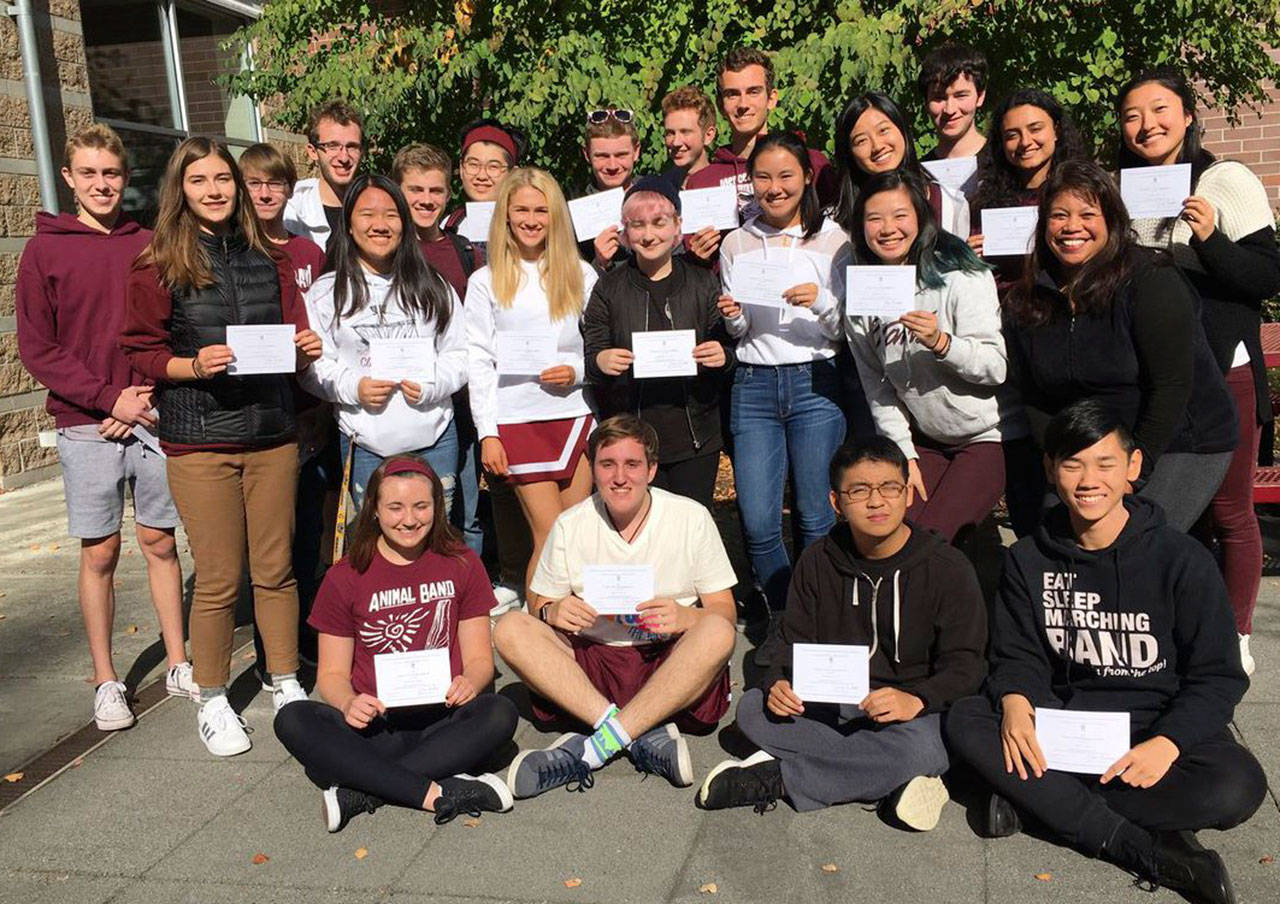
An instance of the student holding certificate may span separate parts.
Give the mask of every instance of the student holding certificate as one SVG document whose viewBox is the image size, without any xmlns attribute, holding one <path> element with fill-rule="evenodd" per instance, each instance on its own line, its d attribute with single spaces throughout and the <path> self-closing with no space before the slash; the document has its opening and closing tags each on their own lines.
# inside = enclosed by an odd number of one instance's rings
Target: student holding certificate
<svg viewBox="0 0 1280 904">
<path fill-rule="evenodd" d="M 956 702 L 947 719 L 946 736 L 953 753 L 969 763 L 994 790 L 987 809 L 985 835 L 997 838 L 1019 832 L 1021 815 L 1032 816 L 1058 840 L 1200 902 L 1234 902 L 1222 858 L 1197 844 L 1192 833 L 1203 828 L 1228 829 L 1249 819 L 1266 795 L 1266 779 L 1255 758 L 1234 740 L 1228 725 L 1246 687 L 1225 587 L 1210 554 L 1198 543 L 1170 527 L 1159 507 L 1128 491 L 1141 472 L 1143 455 L 1127 427 L 1099 400 L 1074 403 L 1052 418 L 1043 445 L 1061 505 L 1051 512 L 1035 535 L 1016 542 L 1007 556 L 991 630 L 991 671 L 985 694 Z M 1131 748 L 1099 775 L 1048 770 L 1036 726 L 1036 708 L 1129 714 Z"/>
<path fill-rule="evenodd" d="M 774 613 L 784 607 L 791 566 L 782 537 L 783 489 L 790 480 L 794 491 L 792 509 L 803 547 L 824 537 L 833 522 L 824 475 L 829 459 L 846 435 L 841 379 L 835 360 L 843 336 L 839 298 L 832 292 L 834 266 L 849 243 L 841 227 L 822 214 L 814 186 L 815 174 L 803 142 L 790 132 L 774 132 L 757 139 L 748 164 L 761 213 L 727 236 L 721 246 L 721 275 L 724 292 L 718 303 L 731 337 L 737 340 L 738 365 L 733 376 L 730 417 L 738 500 L 748 554 L 757 583 Z"/>
<path fill-rule="evenodd" d="M 307 295 L 309 316 L 324 339 L 325 352 L 302 381 L 311 392 L 336 404 L 342 456 L 348 463 L 352 503 L 360 506 L 370 475 L 386 456 L 409 453 L 428 461 L 444 483 L 446 505 L 451 504 L 457 476 L 458 443 L 451 396 L 467 382 L 468 366 L 464 320 L 454 288 L 424 258 L 416 238 L 408 204 L 396 183 L 382 175 L 361 175 L 353 183 L 344 200 L 343 230 L 332 238 L 329 259 L 333 268 L 318 279 Z"/>
<path fill-rule="evenodd" d="M 472 414 L 481 443 L 481 463 L 489 474 L 513 484 L 533 537 L 533 555 L 526 565 L 526 581 L 531 576 L 546 537 L 558 515 L 590 494 L 590 470 L 585 457 L 586 441 L 594 421 L 584 389 L 583 339 L 579 329 L 580 315 L 598 275 L 578 254 L 568 208 L 557 182 L 543 170 L 522 167 L 507 175 L 499 192 L 488 252 L 490 262 L 471 276 L 465 303 Z"/>
<path fill-rule="evenodd" d="M 522 131 L 493 119 L 480 119 L 466 125 L 461 132 L 458 172 L 466 202 L 495 202 L 502 182 L 513 168 L 520 164 L 528 140 Z M 466 205 L 453 209 L 442 226 L 446 231 L 456 233 L 461 229 L 474 236 L 475 231 L 462 227 L 466 216 Z M 485 238 L 471 239 L 483 252 L 487 242 L 487 234 Z"/>
<path fill-rule="evenodd" d="M 978 118 L 985 103 L 989 68 L 985 53 L 964 44 L 946 43 L 927 54 L 922 61 L 917 84 L 925 103 L 925 109 L 936 130 L 938 144 L 921 160 L 928 161 L 965 161 L 971 169 L 970 174 L 957 188 L 970 198 L 978 183 L 979 172 L 991 152 L 991 145 L 979 127 Z"/>
<path fill-rule="evenodd" d="M 376 467 L 351 535 L 347 555 L 328 571 L 308 622 L 320 633 L 316 688 L 324 702 L 306 700 L 278 712 L 274 732 L 323 793 L 323 815 L 328 831 L 337 833 L 358 813 L 371 813 L 385 803 L 433 812 L 438 825 L 462 813 L 503 812 L 512 808 L 512 794 L 493 774 L 469 775 L 512 739 L 518 720 L 516 707 L 504 697 L 484 691 L 494 676 L 488 612 L 495 602 L 484 566 L 448 523 L 442 482 L 430 467 L 416 456 L 391 456 Z"/>
<path fill-rule="evenodd" d="M 980 524 L 998 501 L 1005 484 L 1005 459 L 1008 454 L 1026 460 L 1026 424 L 1012 386 L 1006 385 L 1007 359 L 995 283 L 990 271 L 960 239 L 937 229 L 922 183 L 900 169 L 868 179 L 853 210 L 861 226 L 853 236 L 852 258 L 860 265 L 914 266 L 916 275 L 911 311 L 896 318 L 845 315 L 846 331 L 878 432 L 897 443 L 909 462 L 909 516 L 914 525 L 935 530 L 951 541 L 961 529 Z M 837 266 L 837 286 L 844 287 L 844 272 Z"/>
<path fill-rule="evenodd" d="M 229 756 L 247 751 L 252 744 L 227 698 L 235 607 L 246 563 L 253 589 L 256 623 L 262 635 L 276 709 L 306 697 L 297 680 L 298 596 L 291 560 L 297 473 L 296 423 L 288 373 L 306 370 L 321 353 L 321 339 L 311 330 L 290 259 L 265 237 L 234 159 L 224 145 L 200 137 L 184 140 L 172 154 L 163 177 L 154 237 L 135 264 L 126 288 L 127 313 L 120 343 L 133 368 L 160 386 L 158 436 L 165 452 L 169 486 L 188 535 L 196 572 L 190 619 L 192 658 L 201 706 L 198 715 L 199 735 L 212 755 Z M 274 364 L 251 377 L 225 373 L 237 357 L 227 335 L 237 328 L 263 341 L 256 350 Z"/>
<path fill-rule="evenodd" d="M 974 570 L 965 557 L 936 534 L 905 522 L 909 497 L 907 460 L 895 442 L 879 436 L 841 447 L 830 463 L 830 503 L 841 518 L 825 539 L 809 547 L 797 562 L 779 632 L 769 642 L 776 650 L 757 687 L 746 692 L 736 712 L 740 729 L 762 751 L 743 761 L 726 760 L 709 772 L 696 797 L 697 806 L 708 809 L 753 805 L 762 810 L 784 796 L 801 812 L 849 801 L 883 801 L 883 812 L 916 830 L 932 830 L 949 795 L 939 777 L 950 765 L 942 741 L 941 718 L 951 702 L 977 690 L 985 672 L 986 607 Z M 867 650 L 870 692 L 858 702 L 836 705 L 806 701 L 797 691 L 799 645 L 853 645 Z"/>
<path fill-rule="evenodd" d="M 1042 187 L 1035 245 L 1022 280 L 1005 300 L 1005 331 L 1013 381 L 1021 394 L 1035 439 L 1042 439 L 1048 419 L 1074 401 L 1097 397 L 1113 408 L 1133 434 L 1143 453 L 1137 492 L 1162 506 L 1170 524 L 1183 531 L 1190 529 L 1219 488 L 1239 438 L 1232 401 L 1199 322 L 1197 296 L 1180 271 L 1160 256 L 1134 245 L 1130 221 L 1113 178 L 1094 163 L 1072 160 L 1056 168 Z"/>
<path fill-rule="evenodd" d="M 681 237 L 680 195 L 666 177 L 644 177 L 629 190 L 623 204 L 624 240 L 633 257 L 597 281 L 583 317 L 586 372 L 594 386 L 601 418 L 624 412 L 636 413 L 657 430 L 661 452 L 653 485 L 711 506 L 722 448 L 720 393 L 736 359 L 717 305 L 720 292 L 719 280 L 708 269 L 691 265 L 673 252 Z M 683 375 L 641 379 L 636 359 L 634 335 L 686 330 L 693 333 Z"/>
<path fill-rule="evenodd" d="M 1234 400 L 1239 420 L 1239 438 L 1227 474 L 1208 509 L 1222 554 L 1222 566 L 1236 620 L 1246 673 L 1254 669 L 1249 643 L 1263 560 L 1261 536 L 1252 500 L 1253 476 L 1262 426 L 1273 419 L 1260 338 L 1260 304 L 1280 291 L 1280 254 L 1275 241 L 1274 215 L 1264 185 L 1243 163 L 1217 159 L 1201 147 L 1194 92 L 1177 70 L 1163 69 L 1138 76 L 1123 89 L 1118 103 L 1122 142 L 1119 154 L 1121 167 L 1160 166 L 1181 163 L 1191 164 L 1192 188 L 1177 218 L 1135 220 L 1134 225 L 1140 245 L 1167 249 L 1201 295 L 1204 331 Z"/>
</svg>

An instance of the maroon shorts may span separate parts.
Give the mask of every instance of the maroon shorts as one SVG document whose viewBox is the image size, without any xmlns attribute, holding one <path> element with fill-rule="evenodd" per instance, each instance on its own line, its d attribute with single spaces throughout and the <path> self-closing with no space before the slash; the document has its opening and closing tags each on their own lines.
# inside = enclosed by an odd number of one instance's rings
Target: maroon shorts
<svg viewBox="0 0 1280 904">
<path fill-rule="evenodd" d="M 498 424 L 498 434 L 507 456 L 509 469 L 507 480 L 515 485 L 551 481 L 566 484 L 571 480 L 585 452 L 588 438 L 595 425 L 594 418 L 590 414 L 558 420 L 507 424 Z"/>
<path fill-rule="evenodd" d="M 569 636 L 575 660 L 595 688 L 617 706 L 624 707 L 649 680 L 670 654 L 675 641 L 634 646 L 609 646 Z M 670 718 L 683 731 L 691 733 L 707 733 L 714 729 L 728 710 L 730 701 L 730 677 L 727 664 L 698 700 L 689 707 Z M 536 694 L 531 694 L 532 709 L 536 720 L 545 723 L 560 721 L 569 717 L 552 702 Z"/>
</svg>

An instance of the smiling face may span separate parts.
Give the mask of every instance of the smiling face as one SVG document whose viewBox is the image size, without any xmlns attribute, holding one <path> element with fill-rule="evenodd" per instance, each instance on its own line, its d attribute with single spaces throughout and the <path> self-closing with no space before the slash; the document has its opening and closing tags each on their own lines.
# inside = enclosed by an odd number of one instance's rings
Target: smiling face
<svg viewBox="0 0 1280 904">
<path fill-rule="evenodd" d="M 394 200 L 391 195 L 382 189 L 371 186 L 362 191 L 352 207 L 348 229 L 357 247 L 359 258 L 367 268 L 381 272 L 387 270 L 399 246 L 405 225 L 402 221 Z"/>
<path fill-rule="evenodd" d="M 718 89 L 721 110 L 729 122 L 734 136 L 753 136 L 760 133 L 766 128 L 768 115 L 777 105 L 778 95 L 776 88 L 770 91 L 767 86 L 767 73 L 762 65 L 751 64 L 738 71 L 727 70 L 720 75 Z"/>
<path fill-rule="evenodd" d="M 387 543 L 399 549 L 413 549 L 425 543 L 434 520 L 434 506 L 431 480 L 424 475 L 410 472 L 390 475 L 383 478 L 379 486 L 376 513 L 378 526 Z"/>
<path fill-rule="evenodd" d="M 615 137 L 598 137 L 589 139 L 584 152 L 591 166 L 594 180 L 598 188 L 606 190 L 626 185 L 630 180 L 640 154 L 640 146 L 629 136 L 623 135 Z"/>
<path fill-rule="evenodd" d="M 901 186 L 892 190 L 879 192 L 866 200 L 863 217 L 864 238 L 869 249 L 886 264 L 898 265 L 906 260 L 919 231 L 918 219 L 910 194 L 906 188 Z"/>
<path fill-rule="evenodd" d="M 616 524 L 627 524 L 638 513 L 648 494 L 648 488 L 656 473 L 657 462 L 648 462 L 644 445 L 637 439 L 626 437 L 596 449 L 592 470 L 596 490 Z"/>
<path fill-rule="evenodd" d="M 1139 477 L 1141 470 L 1141 451 L 1126 452 L 1117 432 L 1112 432 L 1087 448 L 1050 465 L 1050 478 L 1055 485 L 1059 496 L 1068 509 L 1078 534 L 1107 517 L 1120 507 L 1131 483 Z"/>
<path fill-rule="evenodd" d="M 680 220 L 669 200 L 656 193 L 641 191 L 628 198 L 622 209 L 625 242 L 639 260 L 653 264 L 661 263 L 670 257 L 681 234 Z"/>
<path fill-rule="evenodd" d="M 1001 121 L 1001 141 L 1006 160 L 1016 169 L 1022 172 L 1029 185 L 1033 182 L 1042 180 L 1047 173 L 1056 149 L 1057 133 L 1051 117 L 1048 112 L 1034 105 L 1014 106 L 1004 114 Z"/>
<path fill-rule="evenodd" d="M 459 171 L 464 193 L 468 200 L 476 202 L 495 200 L 501 183 L 509 171 L 511 164 L 506 151 L 499 145 L 488 141 L 476 141 L 467 147 L 459 166 Z"/>
<path fill-rule="evenodd" d="M 316 126 L 317 144 L 307 146 L 308 157 L 318 165 L 323 179 L 340 195 L 353 180 L 363 155 L 363 141 L 361 127 L 353 122 L 344 125 L 327 118 L 321 118 Z"/>
<path fill-rule="evenodd" d="M 1122 100 L 1120 116 L 1123 139 L 1129 150 L 1151 165 L 1176 164 L 1193 119 L 1191 112 L 1185 109 L 1179 95 L 1157 82 L 1147 82 L 1133 89 Z"/>
<path fill-rule="evenodd" d="M 128 172 L 123 161 L 113 152 L 103 148 L 77 147 L 71 155 L 70 166 L 62 169 L 63 179 L 72 190 L 77 203 L 83 212 L 96 220 L 109 223 L 117 217 L 123 200 L 123 192 L 128 183 Z"/>
<path fill-rule="evenodd" d="M 970 75 L 962 73 L 944 88 L 931 91 L 926 103 L 927 112 L 939 134 L 953 141 L 963 136 L 974 127 L 977 112 L 985 102 L 985 92 L 978 91 Z"/>
<path fill-rule="evenodd" d="M 545 247 L 550 218 L 549 205 L 545 194 L 530 186 L 522 186 L 511 194 L 508 206 L 508 227 L 524 257 L 538 257 Z"/>
<path fill-rule="evenodd" d="M 905 156 L 906 145 L 904 135 L 887 115 L 874 107 L 870 107 L 858 117 L 849 136 L 850 148 L 855 162 L 864 172 L 872 174 L 890 171 L 900 166 Z"/>
<path fill-rule="evenodd" d="M 435 226 L 448 203 L 450 194 L 448 181 L 443 171 L 409 168 L 402 173 L 400 187 L 409 205 L 411 217 L 416 228 L 423 230 L 429 230 Z"/>
<path fill-rule="evenodd" d="M 705 164 L 708 158 L 710 147 L 715 138 L 716 130 L 714 126 L 703 129 L 699 123 L 699 115 L 697 109 L 674 109 L 664 116 L 664 144 L 673 165 L 686 169 L 690 169 Z"/>
<path fill-rule="evenodd" d="M 1107 223 L 1097 199 L 1081 196 L 1073 191 L 1065 190 L 1053 198 L 1049 206 L 1045 234 L 1049 249 L 1067 269 L 1076 269 L 1091 259 L 1105 247 L 1109 234 Z"/>
<path fill-rule="evenodd" d="M 889 462 L 863 460 L 847 468 L 842 476 L 838 490 L 830 494 L 831 503 L 835 510 L 849 525 L 855 536 L 878 540 L 888 537 L 902 526 L 908 505 L 905 479 L 900 468 Z"/>
<path fill-rule="evenodd" d="M 230 165 L 216 153 L 190 162 L 183 174 L 183 191 L 187 205 L 204 231 L 217 232 L 225 228 L 235 212 L 236 202 L 236 184 Z"/>
<path fill-rule="evenodd" d="M 783 147 L 772 147 L 756 155 L 751 172 L 753 191 L 767 221 L 776 228 L 785 228 L 799 222 L 802 195 L 811 178 L 805 173 L 802 163 L 791 153 Z"/>
</svg>

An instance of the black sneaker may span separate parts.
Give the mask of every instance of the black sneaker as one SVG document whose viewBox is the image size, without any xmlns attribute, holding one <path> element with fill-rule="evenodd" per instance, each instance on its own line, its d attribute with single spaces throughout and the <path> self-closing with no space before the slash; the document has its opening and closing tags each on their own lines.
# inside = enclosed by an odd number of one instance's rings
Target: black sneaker
<svg viewBox="0 0 1280 904">
<path fill-rule="evenodd" d="M 640 736 L 626 750 L 638 771 L 663 777 L 676 787 L 687 787 L 691 785 L 694 777 L 687 743 L 673 723 L 665 723 Z"/>
<path fill-rule="evenodd" d="M 779 762 L 765 751 L 760 751 L 744 760 L 725 760 L 709 772 L 695 798 L 695 805 L 702 809 L 712 810 L 752 805 L 756 812 L 761 814 L 775 808 L 778 800 L 785 796 Z"/>
<path fill-rule="evenodd" d="M 372 813 L 383 804 L 382 800 L 371 795 L 335 785 L 325 790 L 322 797 L 322 817 L 329 833 L 334 833 L 343 829 L 354 816 L 360 813 Z"/>
<path fill-rule="evenodd" d="M 1008 800 L 997 794 L 993 793 L 989 797 L 986 813 L 986 820 L 984 826 L 984 838 L 998 838 L 1009 837 L 1022 831 L 1021 821 L 1016 811 Z"/>
<path fill-rule="evenodd" d="M 463 813 L 477 818 L 483 812 L 507 812 L 513 807 L 513 797 L 506 785 L 495 775 L 486 773 L 476 776 L 463 773 L 439 780 L 441 793 L 436 803 L 434 822 L 441 826 Z"/>
<path fill-rule="evenodd" d="M 1236 904 L 1236 898 L 1224 862 L 1215 851 L 1203 848 L 1194 840 L 1190 843 L 1179 833 L 1159 833 L 1148 835 L 1149 840 L 1140 845 L 1122 840 L 1105 851 L 1107 858 L 1137 875 L 1139 884 L 1148 890 L 1162 887 L 1180 894 L 1195 904 Z"/>
</svg>

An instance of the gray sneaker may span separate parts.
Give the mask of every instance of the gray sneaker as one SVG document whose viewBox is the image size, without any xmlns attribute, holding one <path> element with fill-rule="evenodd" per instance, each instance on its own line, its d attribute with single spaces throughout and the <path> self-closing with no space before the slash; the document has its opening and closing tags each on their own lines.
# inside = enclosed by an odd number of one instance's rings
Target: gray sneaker
<svg viewBox="0 0 1280 904">
<path fill-rule="evenodd" d="M 628 753 L 638 771 L 665 777 L 674 787 L 687 787 L 692 784 L 694 776 L 687 743 L 673 723 L 666 723 L 655 728 L 635 739 L 628 749 Z"/>
<path fill-rule="evenodd" d="M 523 751 L 511 762 L 506 783 L 515 799 L 530 798 L 564 785 L 568 790 L 582 792 L 592 787 L 594 779 L 589 766 L 582 757 L 588 737 L 579 733 L 567 733 L 562 735 L 547 748 Z"/>
</svg>

